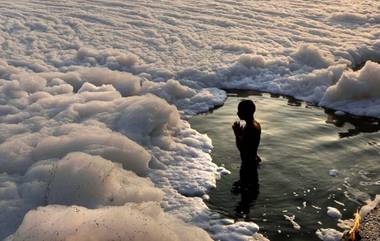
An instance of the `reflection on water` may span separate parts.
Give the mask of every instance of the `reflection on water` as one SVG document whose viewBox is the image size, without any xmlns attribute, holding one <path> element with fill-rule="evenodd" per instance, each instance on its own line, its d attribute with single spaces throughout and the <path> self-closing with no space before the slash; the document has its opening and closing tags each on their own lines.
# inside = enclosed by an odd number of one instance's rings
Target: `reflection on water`
<svg viewBox="0 0 380 241">
<path fill-rule="evenodd" d="M 349 218 L 365 199 L 380 193 L 380 127 L 377 119 L 333 115 L 334 111 L 322 109 L 311 104 L 299 101 L 292 98 L 249 91 L 230 93 L 224 106 L 209 113 L 196 116 L 190 120 L 192 127 L 203 133 L 207 133 L 213 141 L 214 149 L 212 155 L 214 162 L 225 167 L 231 171 L 231 175 L 223 176 L 217 183 L 217 188 L 209 193 L 210 199 L 207 204 L 212 209 L 229 218 L 251 220 L 259 224 L 262 233 L 272 240 L 290 240 L 295 241 L 318 240 L 314 232 L 319 228 L 336 227 L 336 221 L 326 216 L 327 207 L 337 207 L 342 213 L 344 219 Z M 255 101 L 257 108 L 256 117 L 262 127 L 262 138 L 259 153 L 263 160 L 259 173 L 260 177 L 260 189 L 234 195 L 231 191 L 232 185 L 239 177 L 240 160 L 239 153 L 235 146 L 231 125 L 236 119 L 236 106 L 242 98 L 248 98 Z M 284 215 L 291 217 L 295 214 L 295 220 L 301 227 L 300 231 L 295 229 L 291 223 Z M 329 172 L 333 169 L 337 170 L 337 176 L 330 176 Z"/>
<path fill-rule="evenodd" d="M 327 118 L 326 123 L 332 124 L 336 126 L 337 127 L 343 127 L 346 125 L 351 125 L 352 127 L 344 131 L 338 133 L 340 138 L 352 137 L 353 136 L 358 135 L 362 133 L 371 133 L 380 131 L 380 124 L 379 120 L 372 118 L 354 117 L 349 115 L 339 116 L 334 114 L 334 111 L 330 110 L 326 110 L 325 113 L 327 114 Z"/>
<path fill-rule="evenodd" d="M 259 194 L 259 183 L 251 188 L 242 190 L 239 193 L 233 192 L 236 195 L 240 195 L 240 200 L 236 207 L 235 211 L 235 215 L 237 220 L 240 218 L 246 219 L 249 214 L 251 209 L 254 207 L 254 203 L 257 199 Z"/>
</svg>

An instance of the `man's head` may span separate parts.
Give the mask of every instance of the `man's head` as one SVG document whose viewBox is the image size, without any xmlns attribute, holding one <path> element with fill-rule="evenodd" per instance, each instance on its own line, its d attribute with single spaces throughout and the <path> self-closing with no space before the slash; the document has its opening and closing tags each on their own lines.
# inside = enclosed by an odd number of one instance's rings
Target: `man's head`
<svg viewBox="0 0 380 241">
<path fill-rule="evenodd" d="M 249 100 L 243 100 L 239 103 L 238 108 L 238 113 L 237 113 L 240 119 L 245 120 L 253 120 L 253 116 L 255 112 L 256 108 L 256 107 L 253 101 Z"/>
</svg>

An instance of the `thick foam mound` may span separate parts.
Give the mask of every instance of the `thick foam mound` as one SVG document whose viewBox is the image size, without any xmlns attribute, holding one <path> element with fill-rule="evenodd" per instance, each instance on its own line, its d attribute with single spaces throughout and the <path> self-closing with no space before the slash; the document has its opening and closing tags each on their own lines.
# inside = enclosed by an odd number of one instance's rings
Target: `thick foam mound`
<svg viewBox="0 0 380 241">
<path fill-rule="evenodd" d="M 332 54 L 328 52 L 326 52 L 319 50 L 316 46 L 310 45 L 303 45 L 298 49 L 296 53 L 293 54 L 293 58 L 297 60 L 299 62 L 306 65 L 316 68 L 320 69 L 321 68 L 325 68 L 329 66 L 334 62 L 334 58 Z"/>
<path fill-rule="evenodd" d="M 29 133 L 28 132 L 9 137 L 7 140 L 0 144 L 0 155 L 3 159 L 1 170 L 8 173 L 14 173 L 23 174 L 35 161 L 53 158 L 60 158 L 71 152 L 80 151 L 96 155 L 100 155 L 111 160 L 122 164 L 125 169 L 132 170 L 140 175 L 147 174 L 150 155 L 146 150 L 128 138 L 118 133 L 112 131 L 98 122 L 89 122 L 85 124 L 66 124 L 61 126 L 43 127 L 39 132 Z M 23 148 L 21 152 L 20 148 L 21 144 Z"/>
<path fill-rule="evenodd" d="M 15 231 L 15 230 L 20 223 L 25 213 L 30 209 L 40 206 L 51 204 L 80 205 L 87 207 L 94 208 L 106 205 L 123 205 L 128 202 L 134 202 L 161 201 L 163 193 L 160 189 L 156 188 L 150 180 L 138 176 L 133 172 L 124 170 L 120 164 L 114 163 L 99 156 L 95 156 L 79 152 L 71 153 L 59 160 L 55 159 L 40 161 L 31 166 L 24 176 L 2 174 L 0 179 L 2 187 L 0 194 L 2 211 L 0 217 L 1 236 L 7 235 Z"/>
<path fill-rule="evenodd" d="M 35 193 L 28 193 L 28 190 L 23 188 L 22 196 L 27 197 L 34 197 L 39 196 L 45 199 L 41 204 L 46 203 L 50 204 L 79 205 L 91 208 L 95 208 L 100 206 L 117 205 L 122 205 L 127 202 L 161 201 L 163 194 L 159 189 L 155 188 L 149 180 L 139 177 L 134 172 L 122 170 L 121 166 L 98 156 L 93 156 L 82 153 L 70 153 L 62 159 L 56 162 L 52 161 L 49 162 L 43 161 L 34 165 L 26 174 L 24 181 L 29 187 L 38 182 L 40 187 L 44 182 L 46 188 L 43 193 L 39 194 Z"/>
<path fill-rule="evenodd" d="M 174 80 L 157 84 L 131 74 L 102 68 L 79 68 L 65 73 L 55 72 L 47 72 L 29 75 L 22 70 L 5 65 L 9 80 L 1 80 L 0 100 L 3 104 L 0 128 L 2 132 L 0 146 L 1 170 L 3 174 L 1 181 L 5 189 L 1 194 L 2 208 L 0 236 L 3 238 L 16 230 L 26 212 L 30 209 L 38 206 L 50 204 L 81 205 L 85 207 L 98 208 L 99 206 L 120 205 L 131 202 L 160 201 L 164 193 L 153 186 L 147 177 L 143 178 L 138 176 L 158 176 L 164 168 L 166 174 L 154 179 L 159 187 L 194 195 L 202 195 L 215 185 L 215 179 L 218 174 L 216 165 L 212 163 L 209 153 L 212 146 L 208 138 L 194 131 L 181 119 L 178 109 L 157 95 L 161 95 L 174 103 L 182 103 L 183 109 L 194 104 L 194 111 L 200 110 L 204 111 L 225 99 L 225 92 L 214 89 L 194 90 L 184 86 Z M 182 173 L 184 179 L 177 179 L 178 173 Z M 177 96 L 169 96 L 178 90 Z"/>
<path fill-rule="evenodd" d="M 142 204 L 130 204 L 118 207 L 109 207 L 94 209 L 88 209 L 77 206 L 52 206 L 42 207 L 29 212 L 25 217 L 17 232 L 5 240 L 10 241 L 26 240 L 30 241 L 51 240 L 76 240 L 80 241 L 93 240 L 115 240 L 148 241 L 152 240 L 163 241 L 182 241 L 201 240 L 203 241 L 212 240 L 204 230 L 187 224 L 180 220 L 164 213 L 157 203 L 146 203 Z"/>
<path fill-rule="evenodd" d="M 348 71 L 344 72 L 336 84 L 329 87 L 320 103 L 322 105 L 360 115 L 375 116 L 380 117 L 380 64 L 369 61 L 367 61 L 363 68 L 357 72 Z"/>
<path fill-rule="evenodd" d="M 125 169 L 130 170 L 141 175 L 147 174 L 149 161 L 151 157 L 147 151 L 139 145 L 128 138 L 115 132 L 111 131 L 104 126 L 72 124 L 67 124 L 54 129 L 54 135 L 43 138 L 34 149 L 32 154 L 34 159 L 41 160 L 57 157 L 61 157 L 67 153 L 75 151 L 80 151 L 96 155 L 100 155 L 116 163 L 122 164 Z"/>
</svg>

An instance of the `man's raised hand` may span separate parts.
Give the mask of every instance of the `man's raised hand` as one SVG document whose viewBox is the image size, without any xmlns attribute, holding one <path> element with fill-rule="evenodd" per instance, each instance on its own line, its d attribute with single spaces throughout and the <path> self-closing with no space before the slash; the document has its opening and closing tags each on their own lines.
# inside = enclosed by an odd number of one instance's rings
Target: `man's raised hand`
<svg viewBox="0 0 380 241">
<path fill-rule="evenodd" d="M 232 124 L 232 128 L 235 134 L 235 136 L 240 136 L 242 132 L 242 126 L 241 126 L 239 121 L 235 121 L 233 125 Z"/>
</svg>

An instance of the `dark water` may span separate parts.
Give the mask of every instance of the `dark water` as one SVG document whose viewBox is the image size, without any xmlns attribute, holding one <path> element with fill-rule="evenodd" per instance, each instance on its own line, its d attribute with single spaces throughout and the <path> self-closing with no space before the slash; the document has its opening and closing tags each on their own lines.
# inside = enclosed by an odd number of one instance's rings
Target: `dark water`
<svg viewBox="0 0 380 241">
<path fill-rule="evenodd" d="M 217 189 L 210 191 L 210 199 L 207 204 L 213 210 L 225 216 L 239 220 L 252 220 L 260 226 L 260 232 L 272 241 L 285 240 L 319 240 L 314 232 L 319 228 L 336 228 L 337 221 L 333 219 L 326 214 L 328 206 L 335 207 L 341 211 L 344 219 L 351 218 L 355 210 L 362 205 L 366 199 L 380 193 L 380 124 L 378 120 L 365 118 L 334 116 L 334 112 L 284 97 L 252 92 L 230 93 L 224 106 L 209 113 L 196 116 L 190 120 L 192 127 L 202 133 L 206 133 L 213 141 L 214 149 L 212 154 L 214 162 L 225 167 L 233 173 L 223 176 L 217 183 Z M 234 137 L 231 125 L 236 119 L 236 106 L 242 98 L 253 99 L 257 107 L 256 118 L 262 125 L 262 138 L 259 153 L 263 160 L 259 173 L 260 183 L 259 193 L 256 200 L 254 194 L 249 197 L 231 194 L 231 184 L 239 178 L 240 159 L 238 151 L 235 146 Z M 295 215 L 295 221 L 301 226 L 301 230 L 294 229 L 291 223 L 285 219 L 284 215 L 290 216 Z M 338 169 L 338 175 L 334 177 L 328 174 L 331 169 Z"/>
</svg>

